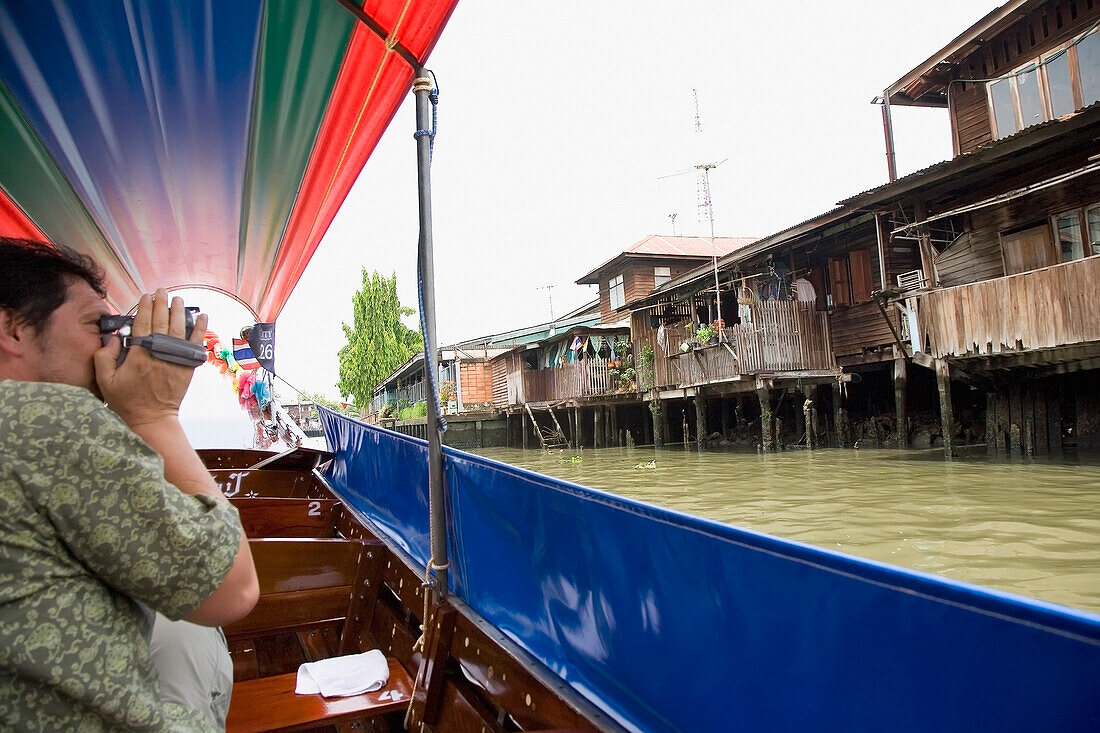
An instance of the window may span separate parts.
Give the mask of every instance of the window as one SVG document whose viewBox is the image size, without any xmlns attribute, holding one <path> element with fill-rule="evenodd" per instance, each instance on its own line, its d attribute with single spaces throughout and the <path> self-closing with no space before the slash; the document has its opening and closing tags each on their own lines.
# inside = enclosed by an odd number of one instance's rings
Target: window
<svg viewBox="0 0 1100 733">
<path fill-rule="evenodd" d="M 1086 207 L 1059 213 L 1051 219 L 1058 247 L 1061 262 L 1067 262 L 1098 254 L 1100 254 L 1100 204 L 1093 204 Z"/>
<path fill-rule="evenodd" d="M 1092 255 L 1100 254 L 1100 205 L 1094 205 L 1086 209 L 1086 219 L 1089 238 L 1091 245 Z"/>
<path fill-rule="evenodd" d="M 1093 32 L 1079 41 L 1030 62 L 1012 73 L 988 85 L 988 96 L 994 130 L 994 138 L 1003 138 L 1031 125 L 1060 117 L 1100 100 L 1100 32 Z"/>
<path fill-rule="evenodd" d="M 1057 237 L 1060 244 L 1061 261 L 1066 262 L 1081 259 L 1085 256 L 1084 252 L 1080 220 L 1076 211 L 1056 216 L 1055 222 Z"/>
<path fill-rule="evenodd" d="M 610 306 L 612 310 L 618 309 L 623 307 L 625 303 L 625 296 L 623 275 L 620 274 L 609 281 L 609 288 Z"/>
<path fill-rule="evenodd" d="M 670 267 L 654 267 L 654 289 L 670 281 L 671 277 L 671 271 Z"/>
<path fill-rule="evenodd" d="M 850 305 L 870 301 L 874 283 L 871 250 L 853 250 L 845 257 L 829 258 L 829 293 L 833 306 Z"/>
</svg>

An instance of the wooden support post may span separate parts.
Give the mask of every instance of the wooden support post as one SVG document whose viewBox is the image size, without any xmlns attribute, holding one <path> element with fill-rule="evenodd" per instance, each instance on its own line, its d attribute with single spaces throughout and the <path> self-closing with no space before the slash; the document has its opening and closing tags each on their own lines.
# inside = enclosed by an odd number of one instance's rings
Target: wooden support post
<svg viewBox="0 0 1100 733">
<path fill-rule="evenodd" d="M 702 388 L 698 388 L 696 392 L 694 404 L 695 409 L 696 427 L 696 442 L 699 449 L 703 449 L 708 435 L 706 418 L 707 404 Z"/>
<path fill-rule="evenodd" d="M 521 437 L 522 447 L 525 451 L 528 447 L 528 436 L 527 417 L 525 413 L 521 413 Z"/>
<path fill-rule="evenodd" d="M 842 401 L 841 382 L 833 382 L 831 390 L 833 417 L 833 423 L 836 433 L 837 447 L 846 448 L 850 446 L 850 431 L 847 420 Z"/>
<path fill-rule="evenodd" d="M 1009 389 L 1009 403 L 1010 419 L 1009 434 L 1010 438 L 1009 451 L 1012 457 L 1021 457 L 1023 445 L 1023 419 L 1021 389 L 1019 383 L 1013 383 Z"/>
<path fill-rule="evenodd" d="M 799 407 L 799 396 L 804 404 L 806 400 L 805 393 L 800 390 L 793 393 L 798 396 L 792 397 L 792 401 L 794 408 L 794 431 L 796 438 L 796 442 L 801 442 L 801 439 L 807 432 L 805 411 Z"/>
<path fill-rule="evenodd" d="M 813 414 L 814 408 L 812 398 L 808 398 L 804 401 L 803 408 L 803 418 L 805 426 L 806 443 L 807 449 L 814 450 L 814 437 Z"/>
<path fill-rule="evenodd" d="M 907 363 L 903 354 L 898 354 L 895 350 L 894 369 L 894 389 L 897 443 L 897 447 L 908 447 L 907 387 Z"/>
<path fill-rule="evenodd" d="M 1030 458 L 1035 455 L 1035 415 L 1033 391 L 1029 385 L 1024 385 L 1021 390 L 1022 433 L 1022 450 L 1024 455 Z"/>
<path fill-rule="evenodd" d="M 666 419 L 665 412 L 665 408 L 660 399 L 655 397 L 650 407 L 652 427 L 652 439 L 653 445 L 657 448 L 662 448 L 664 444 L 665 431 L 664 427 Z"/>
<path fill-rule="evenodd" d="M 1060 457 L 1063 451 L 1061 423 L 1061 407 L 1062 393 L 1059 385 L 1054 385 L 1046 390 L 1047 410 L 1047 422 L 1049 449 L 1051 456 Z"/>
<path fill-rule="evenodd" d="M 940 411 L 944 451 L 945 457 L 950 458 L 954 454 L 953 447 L 954 426 L 953 409 L 951 395 L 951 386 L 949 366 L 945 360 L 937 359 L 935 365 L 940 402 Z"/>
<path fill-rule="evenodd" d="M 609 441 L 609 445 L 618 446 L 622 446 L 622 440 L 620 440 L 618 423 L 617 406 L 611 405 L 609 408 L 609 420 L 608 422 L 611 435 L 611 440 Z"/>
<path fill-rule="evenodd" d="M 603 422 L 604 414 L 604 407 L 598 404 L 593 410 L 593 448 L 599 448 L 604 447 L 604 440 L 606 435 Z"/>
<path fill-rule="evenodd" d="M 728 440 L 730 431 L 729 422 L 729 409 L 728 401 L 723 398 L 719 399 L 721 419 L 721 432 L 724 440 Z"/>
<path fill-rule="evenodd" d="M 987 453 L 994 454 L 997 452 L 997 442 L 996 438 L 997 428 L 997 403 L 996 392 L 991 391 L 986 393 L 986 432 L 985 436 Z"/>
<path fill-rule="evenodd" d="M 736 398 L 735 407 L 735 424 L 738 429 L 743 429 L 746 427 L 746 423 L 742 401 L 743 397 L 739 394 Z"/>
<path fill-rule="evenodd" d="M 575 448 L 580 449 L 582 445 L 582 440 L 583 438 L 581 429 L 582 425 L 580 414 L 580 407 L 574 407 L 573 412 L 573 426 L 574 432 Z"/>
<path fill-rule="evenodd" d="M 996 419 L 997 423 L 996 438 L 996 452 L 1002 455 L 1006 454 L 1009 446 L 1007 438 L 1009 431 L 1010 420 L 1009 413 L 1009 403 L 1007 389 L 1001 388 L 998 392 L 996 398 Z"/>
<path fill-rule="evenodd" d="M 756 390 L 760 406 L 761 416 L 761 444 L 763 452 L 774 452 L 776 449 L 776 444 L 774 428 L 774 418 L 770 398 L 770 390 L 766 387 L 758 387 Z"/>
</svg>

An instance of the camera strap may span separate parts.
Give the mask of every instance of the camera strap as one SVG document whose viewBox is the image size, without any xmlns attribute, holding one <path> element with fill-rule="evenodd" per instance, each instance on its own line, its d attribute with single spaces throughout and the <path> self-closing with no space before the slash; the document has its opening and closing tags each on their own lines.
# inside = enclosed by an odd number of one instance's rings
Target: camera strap
<svg viewBox="0 0 1100 733">
<path fill-rule="evenodd" d="M 148 350 L 152 356 L 163 361 L 187 366 L 198 367 L 207 361 L 207 351 L 204 345 L 160 333 L 154 333 L 140 337 L 131 337 L 131 345 L 141 346 Z"/>
</svg>

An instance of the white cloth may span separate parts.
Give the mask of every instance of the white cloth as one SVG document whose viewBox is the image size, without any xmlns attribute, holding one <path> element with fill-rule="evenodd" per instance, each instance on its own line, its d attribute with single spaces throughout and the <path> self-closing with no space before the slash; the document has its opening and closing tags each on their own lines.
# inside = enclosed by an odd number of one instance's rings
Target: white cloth
<svg viewBox="0 0 1100 733">
<path fill-rule="evenodd" d="M 816 290 L 809 280 L 800 277 L 795 281 L 796 297 L 797 301 L 802 302 L 816 302 Z"/>
<path fill-rule="evenodd" d="M 295 694 L 320 694 L 325 697 L 340 697 L 351 696 L 380 689 L 388 682 L 389 670 L 386 658 L 380 650 L 376 649 L 364 653 L 331 658 L 315 662 L 305 663 L 300 666 L 297 674 Z"/>
</svg>

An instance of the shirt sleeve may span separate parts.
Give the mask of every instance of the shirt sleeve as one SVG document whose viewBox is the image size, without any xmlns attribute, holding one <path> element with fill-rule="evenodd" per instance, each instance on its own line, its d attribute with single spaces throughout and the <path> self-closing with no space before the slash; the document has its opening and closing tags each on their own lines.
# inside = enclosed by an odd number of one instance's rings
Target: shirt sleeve
<svg viewBox="0 0 1100 733">
<path fill-rule="evenodd" d="M 199 606 L 220 585 L 236 558 L 241 530 L 237 511 L 229 502 L 208 496 L 185 494 L 163 477 L 163 459 L 86 390 L 60 392 L 65 397 L 37 400 L 32 419 L 23 423 L 33 437 L 33 458 L 26 466 L 40 466 L 23 478 L 34 484 L 38 509 L 48 517 L 68 551 L 102 581 L 173 619 L 182 618 Z"/>
</svg>

